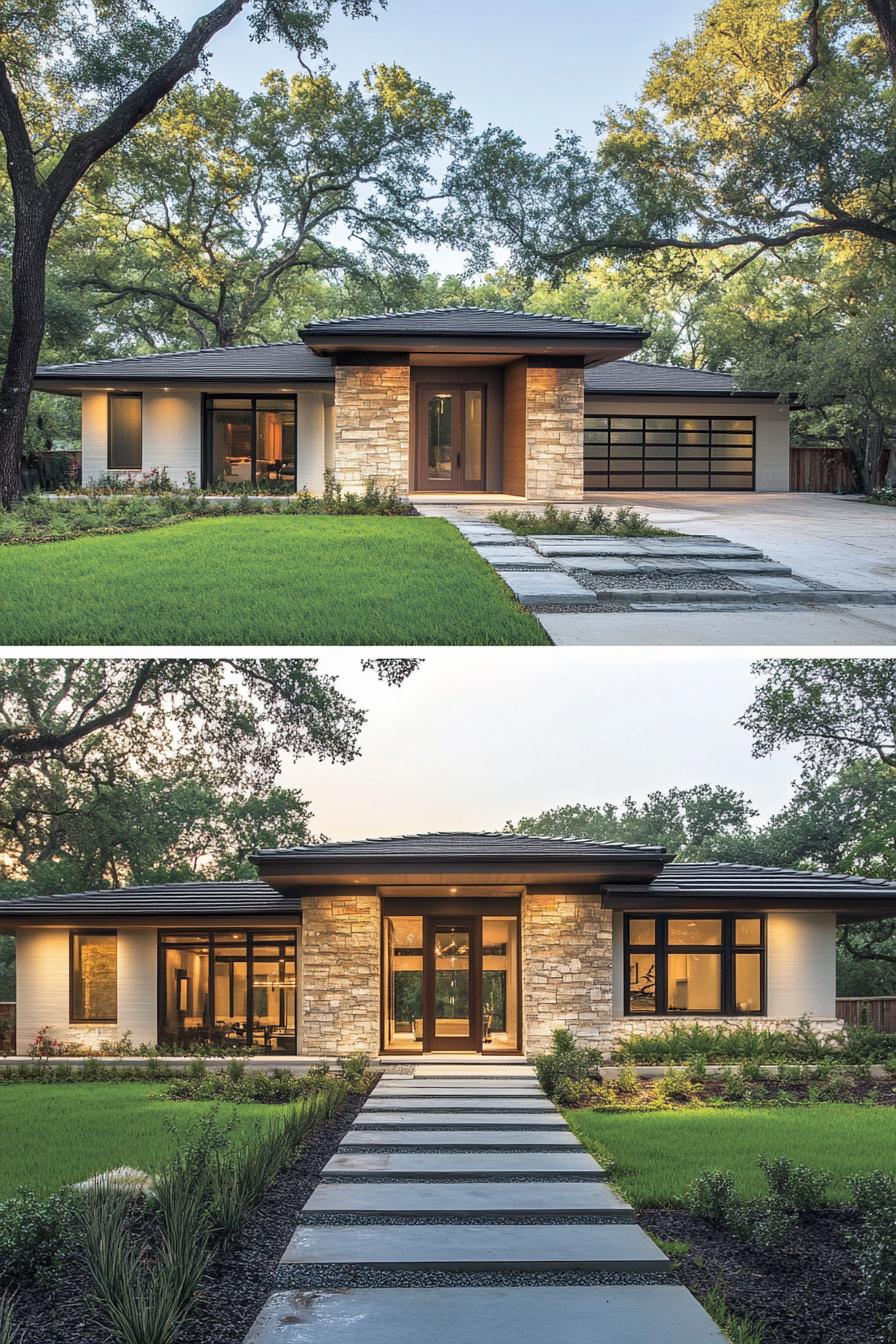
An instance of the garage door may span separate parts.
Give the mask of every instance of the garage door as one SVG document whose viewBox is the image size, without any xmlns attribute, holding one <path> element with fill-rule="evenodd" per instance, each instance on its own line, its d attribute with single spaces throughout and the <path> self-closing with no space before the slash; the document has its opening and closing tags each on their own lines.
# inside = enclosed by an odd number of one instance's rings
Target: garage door
<svg viewBox="0 0 896 1344">
<path fill-rule="evenodd" d="M 586 490 L 753 490 L 755 483 L 755 420 L 751 417 L 610 416 L 586 413 L 584 435 L 584 486 Z"/>
</svg>

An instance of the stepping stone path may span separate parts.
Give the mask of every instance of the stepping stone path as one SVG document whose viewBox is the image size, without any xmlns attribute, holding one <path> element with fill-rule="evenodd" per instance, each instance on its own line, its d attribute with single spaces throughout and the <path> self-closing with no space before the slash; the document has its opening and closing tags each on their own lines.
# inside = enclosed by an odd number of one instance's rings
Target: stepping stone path
<svg viewBox="0 0 896 1344">
<path fill-rule="evenodd" d="M 530 1066 L 486 1064 L 477 1067 L 420 1065 L 411 1076 L 386 1076 L 376 1085 L 300 1214 L 297 1229 L 278 1266 L 277 1286 L 245 1340 L 249 1344 L 448 1344 L 549 1344 L 560 1331 L 566 1344 L 639 1344 L 654 1337 L 668 1344 L 724 1344 L 725 1337 L 690 1293 L 675 1282 L 674 1268 L 656 1244 L 637 1224 L 633 1210 L 608 1185 L 602 1168 L 583 1148 L 543 1092 Z"/>
<path fill-rule="evenodd" d="M 537 611 L 550 608 L 658 612 L 782 610 L 829 605 L 891 605 L 896 603 L 896 592 L 844 590 L 817 587 L 752 547 L 711 536 L 652 537 L 620 537 L 585 534 L 534 535 L 525 537 L 454 510 L 448 517 L 475 549 L 495 569 L 522 605 Z M 600 576 L 635 580 L 631 586 L 599 586 Z M 730 580 L 737 588 L 699 584 L 701 577 Z M 579 579 L 584 573 L 599 580 L 594 587 Z M 646 579 L 653 579 L 652 587 L 638 586 Z M 659 586 L 663 575 L 670 579 L 668 586 Z"/>
</svg>

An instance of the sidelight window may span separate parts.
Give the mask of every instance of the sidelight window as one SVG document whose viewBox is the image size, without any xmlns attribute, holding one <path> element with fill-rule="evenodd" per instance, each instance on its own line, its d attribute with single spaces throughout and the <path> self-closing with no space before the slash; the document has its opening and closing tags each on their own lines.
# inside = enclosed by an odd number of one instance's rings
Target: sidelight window
<svg viewBox="0 0 896 1344">
<path fill-rule="evenodd" d="M 709 916 L 625 916 L 625 1012 L 629 1015 L 719 1014 L 734 1015 L 764 1012 L 765 947 L 765 922 L 763 917 Z"/>
</svg>

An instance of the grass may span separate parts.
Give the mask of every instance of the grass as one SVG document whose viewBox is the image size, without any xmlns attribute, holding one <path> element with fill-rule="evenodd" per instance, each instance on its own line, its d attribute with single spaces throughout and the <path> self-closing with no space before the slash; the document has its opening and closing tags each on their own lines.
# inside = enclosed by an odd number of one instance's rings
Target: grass
<svg viewBox="0 0 896 1344">
<path fill-rule="evenodd" d="M 160 1083 L 81 1083 L 63 1086 L 24 1084 L 4 1088 L 1 1095 L 3 1141 L 0 1145 L 0 1199 L 6 1198 L 22 1185 L 43 1194 L 121 1165 L 155 1172 L 171 1152 L 178 1131 L 214 1108 L 213 1103 L 191 1102 L 173 1103 L 159 1098 Z M 246 1105 L 219 1108 L 223 1120 L 235 1112 L 237 1130 L 259 1119 L 269 1122 L 280 1110 L 268 1104 Z"/>
<path fill-rule="evenodd" d="M 536 620 L 519 606 L 499 577 L 450 524 L 438 519 L 390 517 L 242 516 L 201 520 L 129 535 L 90 537 L 33 546 L 0 546 L 0 626 L 9 645 L 429 645 L 529 645 L 549 642 Z"/>
<path fill-rule="evenodd" d="M 607 1166 L 614 1183 L 634 1206 L 681 1206 L 686 1189 L 702 1170 L 731 1170 L 734 1174 L 740 1196 L 753 1199 L 766 1193 L 766 1184 L 757 1166 L 757 1158 L 785 1156 L 803 1164 L 833 1173 L 829 1196 L 836 1202 L 849 1200 L 848 1176 L 879 1169 L 896 1174 L 893 1108 L 852 1104 L 825 1103 L 813 1106 L 721 1110 L 697 1107 L 673 1111 L 610 1113 L 581 1110 L 565 1112 L 567 1120 L 583 1143 Z"/>
</svg>

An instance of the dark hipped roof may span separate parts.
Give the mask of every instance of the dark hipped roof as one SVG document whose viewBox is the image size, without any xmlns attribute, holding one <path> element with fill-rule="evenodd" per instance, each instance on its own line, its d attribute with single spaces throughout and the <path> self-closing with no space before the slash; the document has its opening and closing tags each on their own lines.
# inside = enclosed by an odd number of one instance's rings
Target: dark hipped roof
<svg viewBox="0 0 896 1344">
<path fill-rule="evenodd" d="M 651 894 L 672 897 L 679 895 L 722 897 L 748 896 L 756 892 L 765 896 L 788 897 L 842 897 L 864 899 L 878 895 L 893 898 L 896 894 L 896 882 L 880 879 L 807 870 L 797 870 L 730 863 L 672 863 L 666 865 L 663 871 L 650 885 Z"/>
<path fill-rule="evenodd" d="M 112 916 L 143 917 L 149 920 L 170 915 L 221 916 L 295 915 L 300 908 L 299 900 L 282 896 L 260 879 L 228 882 L 206 881 L 152 885 L 0 901 L 0 919 L 12 915 L 33 916 L 58 915 L 79 917 Z"/>
<path fill-rule="evenodd" d="M 660 860 L 666 856 L 663 846 L 654 846 L 535 836 L 501 832 L 436 832 L 394 837 L 384 837 L 345 842 L 332 842 L 258 851 L 252 855 L 252 861 L 302 860 L 306 858 L 318 865 L 321 860 L 337 862 L 344 859 L 399 860 L 456 858 L 505 860 L 546 859 L 568 861 L 640 856 Z"/>
<path fill-rule="evenodd" d="M 567 317 L 477 307 L 468 305 L 388 314 L 327 319 L 311 322 L 300 334 L 312 345 L 316 338 L 340 335 L 408 335 L 485 336 L 505 335 L 579 339 L 586 337 L 621 334 L 646 337 L 648 333 L 637 327 L 580 320 Z"/>
<path fill-rule="evenodd" d="M 333 381 L 335 376 L 329 359 L 315 354 L 302 342 L 286 342 L 276 344 L 207 349 L 77 363 L 38 366 L 36 377 L 38 385 L 47 380 L 75 380 L 110 384 L 131 380 L 186 381 L 207 383 L 236 381 L 289 383 L 307 381 Z"/>
<path fill-rule="evenodd" d="M 652 364 L 633 360 L 620 359 L 606 364 L 587 367 L 585 371 L 585 395 L 614 395 L 712 397 L 756 398 L 776 401 L 778 393 L 766 391 L 745 391 L 736 389 L 734 377 L 730 374 L 691 369 L 677 366 Z"/>
</svg>

